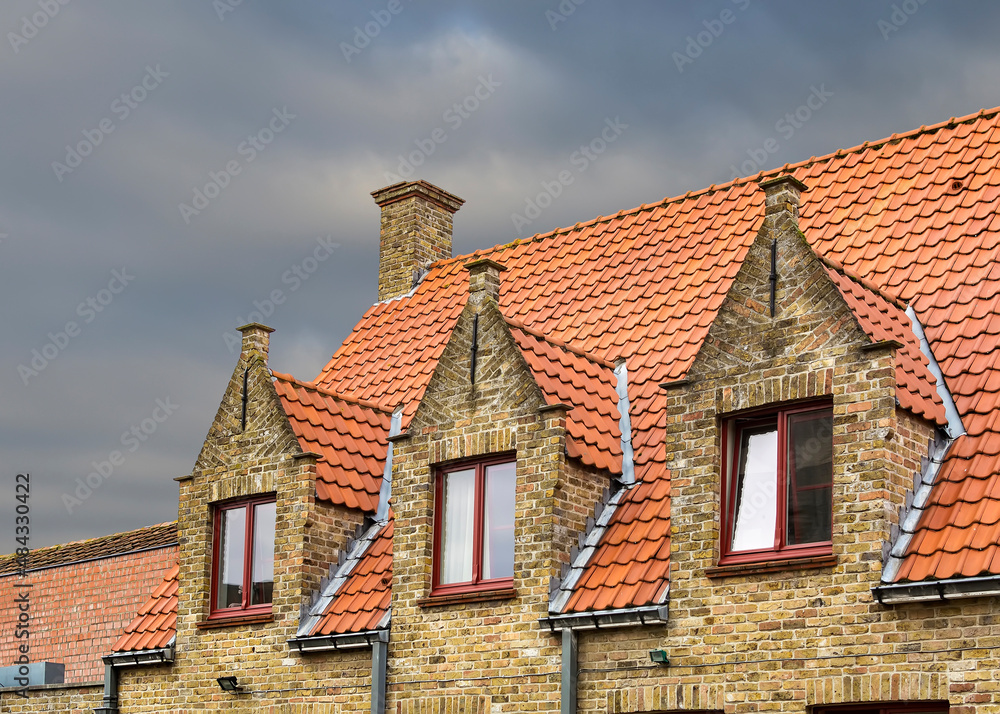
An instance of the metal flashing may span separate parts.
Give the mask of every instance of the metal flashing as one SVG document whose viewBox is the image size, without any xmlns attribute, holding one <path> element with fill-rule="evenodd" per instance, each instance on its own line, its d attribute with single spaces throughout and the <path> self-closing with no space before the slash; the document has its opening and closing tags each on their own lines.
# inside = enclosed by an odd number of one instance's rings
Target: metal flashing
<svg viewBox="0 0 1000 714">
<path fill-rule="evenodd" d="M 384 524 L 388 519 L 389 503 L 391 496 L 393 449 L 394 447 L 393 438 L 399 436 L 401 432 L 401 424 L 403 409 L 401 404 L 393 413 L 391 418 L 387 449 L 382 481 L 379 494 L 378 506 L 375 518 L 376 522 Z"/>
<path fill-rule="evenodd" d="M 898 525 L 893 525 L 890 534 L 890 541 L 883 543 L 883 570 L 881 578 L 882 583 L 892 583 L 898 572 L 910 542 L 928 502 L 939 471 L 954 440 L 946 436 L 942 429 L 939 438 L 930 441 L 928 445 L 928 455 L 924 461 L 922 470 L 914 475 L 913 489 L 907 494 L 906 504 L 899 509 Z"/>
<path fill-rule="evenodd" d="M 616 365 L 613 371 L 616 378 L 616 391 L 619 397 L 618 408 L 620 415 L 619 426 L 621 433 L 622 463 L 622 473 L 621 480 L 623 484 L 629 485 L 635 483 L 634 465 L 633 460 L 632 433 L 630 415 L 630 405 L 628 393 L 628 372 L 626 360 L 622 359 Z"/>
<path fill-rule="evenodd" d="M 631 484 L 620 487 L 614 494 L 607 497 L 595 507 L 595 515 L 586 533 L 580 535 L 580 542 L 571 555 L 571 564 L 562 576 L 557 588 L 553 588 L 550 601 L 549 612 L 555 615 L 561 614 L 570 597 L 575 586 L 594 553 L 610 522 L 611 518 L 626 492 L 635 486 Z"/>
<path fill-rule="evenodd" d="M 946 428 L 949 438 L 954 439 L 967 433 L 965 428 L 939 365 L 934 356 L 919 319 L 911 305 L 906 308 L 905 314 L 909 317 L 914 334 L 918 338 L 921 351 L 927 359 L 929 364 L 929 369 L 936 381 L 936 390 L 943 402 L 948 424 Z"/>
<path fill-rule="evenodd" d="M 322 582 L 319 593 L 308 606 L 303 606 L 296 638 L 308 638 L 313 628 L 317 625 L 326 609 L 335 597 L 338 591 L 371 545 L 385 524 L 376 521 L 369 525 L 346 550 L 347 554 L 337 568 L 328 582 Z"/>
</svg>

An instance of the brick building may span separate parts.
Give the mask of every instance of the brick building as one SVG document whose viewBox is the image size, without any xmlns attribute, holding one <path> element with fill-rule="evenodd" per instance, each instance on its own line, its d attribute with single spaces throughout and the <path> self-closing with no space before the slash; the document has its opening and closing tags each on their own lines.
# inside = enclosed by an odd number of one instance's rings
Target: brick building
<svg viewBox="0 0 1000 714">
<path fill-rule="evenodd" d="M 306 382 L 268 369 L 269 327 L 244 325 L 242 351 L 196 464 L 180 481 L 177 563 L 162 566 L 161 581 L 104 655 L 104 688 L 29 687 L 26 699 L 4 690 L 0 712 L 394 712 L 398 714 L 536 712 L 1000 712 L 1000 167 L 1000 110 L 994 109 L 458 258 L 451 258 L 452 218 L 462 199 L 423 181 L 396 184 L 372 194 L 382 210 L 378 299 L 316 378 Z"/>
</svg>

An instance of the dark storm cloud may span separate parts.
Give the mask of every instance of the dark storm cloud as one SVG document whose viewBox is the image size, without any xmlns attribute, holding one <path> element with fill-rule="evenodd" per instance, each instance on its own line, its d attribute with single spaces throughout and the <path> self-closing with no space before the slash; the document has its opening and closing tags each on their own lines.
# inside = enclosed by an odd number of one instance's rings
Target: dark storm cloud
<svg viewBox="0 0 1000 714">
<path fill-rule="evenodd" d="M 748 0 L 684 3 L 533 0 L 499 3 L 401 1 L 397 14 L 384 2 L 235 3 L 227 13 L 208 0 L 162 3 L 13 0 L 0 7 L 0 150 L 0 292 L 1 488 L 10 488 L 16 471 L 32 471 L 35 546 L 171 520 L 176 516 L 176 477 L 190 471 L 236 357 L 223 338 L 277 287 L 288 295 L 266 320 L 276 328 L 272 353 L 274 368 L 312 379 L 376 295 L 378 210 L 367 196 L 413 159 L 415 174 L 468 199 L 456 218 L 455 252 L 465 252 L 727 180 L 748 160 L 769 168 L 996 105 L 1000 58 L 994 39 L 1000 7 L 986 2 L 767 2 Z M 70 514 L 63 498 L 107 458 L 166 398 L 180 405 Z M 575 180 L 529 225 L 516 229 L 510 218 L 565 169 Z M 281 277 L 310 254 L 319 238 L 340 245 L 294 292 Z M 625 127 L 584 170 L 572 157 L 610 124 Z M 194 216 L 181 213 L 215 180 L 226 185 Z M 53 357 L 24 384 L 23 371 L 37 350 Z M 799 126 L 778 123 L 811 99 L 814 108 Z M 116 269 L 135 276 L 117 293 L 106 292 Z M 65 149 L 101 138 L 77 163 Z M 264 133 L 277 113 L 290 118 L 280 132 Z M 44 7 L 59 9 L 27 38 Z M 250 158 L 250 137 L 270 140 Z M 13 499 L 0 495 L 5 524 Z M 0 551 L 10 550 L 12 537 L 0 532 Z"/>
</svg>

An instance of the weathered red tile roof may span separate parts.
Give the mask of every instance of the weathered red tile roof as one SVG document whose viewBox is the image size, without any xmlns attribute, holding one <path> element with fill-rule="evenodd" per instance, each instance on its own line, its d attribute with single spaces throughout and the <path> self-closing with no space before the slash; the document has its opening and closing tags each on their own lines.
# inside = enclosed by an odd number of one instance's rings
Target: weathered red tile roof
<svg viewBox="0 0 1000 714">
<path fill-rule="evenodd" d="M 936 387 L 936 377 L 930 372 L 928 359 L 921 351 L 919 341 L 911 327 L 911 322 L 898 302 L 847 274 L 842 268 L 831 267 L 826 268 L 828 273 L 862 328 L 873 341 L 896 341 L 902 345 L 896 352 L 897 399 L 902 407 L 941 426 L 947 423 L 944 405 Z"/>
<path fill-rule="evenodd" d="M 34 570 L 59 566 L 78 562 L 118 556 L 139 551 L 175 545 L 178 543 L 176 522 L 169 522 L 145 527 L 132 531 L 32 550 L 29 557 L 29 570 Z M 0 556 L 0 576 L 17 572 L 18 568 L 14 554 Z"/>
<path fill-rule="evenodd" d="M 618 475 L 622 473 L 622 446 L 614 365 L 607 361 L 587 354 L 569 345 L 555 341 L 511 319 L 511 332 L 548 404 L 563 403 L 573 407 L 567 414 L 566 446 L 568 455 L 583 463 Z"/>
<path fill-rule="evenodd" d="M 272 372 L 279 397 L 302 449 L 318 453 L 316 490 L 318 498 L 337 504 L 373 513 L 376 509 L 385 460 L 391 412 L 370 401 L 350 398 L 281 373 Z"/>
<path fill-rule="evenodd" d="M 163 648 L 173 643 L 176 632 L 176 622 L 178 607 L 179 565 L 175 564 L 166 574 L 163 581 L 142 607 L 137 615 L 127 627 L 124 633 L 112 647 L 112 652 L 123 652 L 138 651 Z"/>
<path fill-rule="evenodd" d="M 763 193 L 756 183 L 766 175 L 791 174 L 808 186 L 800 208 L 800 226 L 815 251 L 880 289 L 860 291 L 843 281 L 837 283 L 871 337 L 889 335 L 903 344 L 898 375 L 901 405 L 941 422 L 940 405 L 896 302 L 914 307 L 969 433 L 953 446 L 898 579 L 939 578 L 1000 572 L 996 546 L 1000 541 L 1000 374 L 997 345 L 1000 328 L 1000 176 L 997 165 L 1000 142 L 997 111 L 991 110 L 718 186 L 435 264 L 411 295 L 372 306 L 315 381 L 320 386 L 387 404 L 406 404 L 405 420 L 412 417 L 465 300 L 468 287 L 464 263 L 485 256 L 506 266 L 499 300 L 502 313 L 532 330 L 605 360 L 628 360 L 636 475 L 641 484 L 629 501 L 658 494 L 659 509 L 621 506 L 601 545 L 602 577 L 583 574 L 580 587 L 608 590 L 599 596 L 581 596 L 576 607 L 643 606 L 666 586 L 669 519 L 669 474 L 665 468 L 659 383 L 682 378 L 691 365 L 763 219 Z M 617 526 L 637 518 L 645 533 L 642 542 L 631 542 Z"/>
<path fill-rule="evenodd" d="M 346 578 L 336 589 L 331 601 L 323 611 L 321 617 L 309 635 L 316 636 L 363 632 L 377 629 L 387 614 L 390 606 L 392 578 L 392 541 L 394 530 L 394 521 L 391 514 L 388 522 L 380 527 L 377 533 Z"/>
<path fill-rule="evenodd" d="M 602 419 L 579 418 L 573 456 L 614 470 L 614 438 L 604 362 L 627 359 L 636 482 L 623 493 L 590 558 L 582 567 L 564 612 L 628 608 L 655 603 L 665 595 L 669 577 L 670 475 L 665 465 L 662 401 L 657 385 L 685 377 L 764 218 L 764 196 L 757 183 L 763 177 L 789 173 L 807 185 L 800 208 L 800 227 L 871 340 L 898 340 L 897 393 L 901 406 L 942 425 L 942 402 L 902 306 L 914 309 L 968 432 L 952 445 L 895 576 L 896 582 L 1000 574 L 1000 212 L 1000 120 L 997 109 L 978 113 L 747 178 L 435 264 L 411 295 L 372 305 L 312 385 L 279 374 L 276 384 L 302 444 L 323 454 L 333 471 L 321 480 L 355 496 L 360 507 L 373 511 L 385 450 L 366 452 L 358 441 L 343 442 L 353 468 L 335 474 L 340 444 L 315 430 L 321 427 L 362 440 L 350 427 L 365 423 L 375 433 L 373 443 L 384 444 L 388 421 L 376 404 L 405 404 L 404 421 L 412 418 L 466 299 L 470 259 L 487 257 L 505 265 L 499 305 L 547 398 L 590 406 Z M 354 632 L 373 628 L 387 613 L 391 575 L 391 522 L 372 541 L 338 588 L 314 633 Z M 365 405 L 376 416 L 339 417 L 342 401 Z"/>
</svg>

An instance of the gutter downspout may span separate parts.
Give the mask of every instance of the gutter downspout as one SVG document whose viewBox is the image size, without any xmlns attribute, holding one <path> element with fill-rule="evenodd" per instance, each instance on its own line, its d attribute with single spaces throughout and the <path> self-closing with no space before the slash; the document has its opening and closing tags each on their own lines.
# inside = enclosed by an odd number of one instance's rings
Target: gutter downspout
<svg viewBox="0 0 1000 714">
<path fill-rule="evenodd" d="M 372 645 L 372 677 L 371 700 L 371 714 L 384 714 L 386 705 L 387 673 L 389 631 L 382 631 L 377 639 Z"/>
<path fill-rule="evenodd" d="M 378 640 L 372 643 L 372 676 L 371 699 L 371 714 L 384 714 L 386 705 L 387 669 L 389 630 L 385 630 L 379 633 Z M 392 438 L 401 435 L 403 406 L 399 405 L 392 415 L 390 425 L 389 439 L 381 489 L 379 499 L 376 520 L 385 523 L 388 519 L 388 510 L 391 497 L 393 449 Z M 388 621 L 384 624 L 388 627 Z"/>
<path fill-rule="evenodd" d="M 562 633 L 561 680 L 561 697 L 560 714 L 577 714 L 578 665 L 578 647 L 576 630 L 564 629 Z"/>
<path fill-rule="evenodd" d="M 102 701 L 102 706 L 93 710 L 95 714 L 119 714 L 118 703 L 118 669 L 108 662 L 105 666 L 104 693 Z"/>
</svg>

